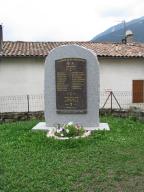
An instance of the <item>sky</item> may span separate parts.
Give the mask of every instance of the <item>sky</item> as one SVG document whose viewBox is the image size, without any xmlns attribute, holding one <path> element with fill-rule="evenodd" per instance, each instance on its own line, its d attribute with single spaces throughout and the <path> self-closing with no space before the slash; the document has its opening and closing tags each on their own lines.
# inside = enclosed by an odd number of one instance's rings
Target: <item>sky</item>
<svg viewBox="0 0 144 192">
<path fill-rule="evenodd" d="M 6 42 L 7 40 L 12 41 L 87 41 L 91 40 L 94 36 L 104 31 L 111 26 L 116 25 L 125 20 L 126 22 L 140 17 L 144 16 L 144 0 L 0 0 L 0 4 L 1 8 L 0 13 L 0 22 L 3 26 L 3 38 Z"/>
</svg>

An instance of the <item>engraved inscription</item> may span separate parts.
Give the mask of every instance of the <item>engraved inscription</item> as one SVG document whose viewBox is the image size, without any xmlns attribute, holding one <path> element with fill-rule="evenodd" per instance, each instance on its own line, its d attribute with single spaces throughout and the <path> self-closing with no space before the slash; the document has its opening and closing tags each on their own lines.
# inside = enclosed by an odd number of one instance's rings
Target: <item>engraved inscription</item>
<svg viewBox="0 0 144 192">
<path fill-rule="evenodd" d="M 57 113 L 78 113 L 82 114 L 87 112 L 87 107 L 86 88 L 86 60 L 79 58 L 63 58 L 65 59 L 56 60 L 55 64 L 56 78 L 56 101 Z"/>
</svg>

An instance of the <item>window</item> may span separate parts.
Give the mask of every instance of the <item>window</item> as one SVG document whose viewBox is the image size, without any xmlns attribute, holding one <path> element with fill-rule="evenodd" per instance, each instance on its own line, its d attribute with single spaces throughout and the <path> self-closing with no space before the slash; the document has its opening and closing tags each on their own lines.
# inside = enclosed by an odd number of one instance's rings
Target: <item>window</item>
<svg viewBox="0 0 144 192">
<path fill-rule="evenodd" d="M 143 103 L 144 101 L 144 80 L 133 80 L 133 103 Z"/>
</svg>

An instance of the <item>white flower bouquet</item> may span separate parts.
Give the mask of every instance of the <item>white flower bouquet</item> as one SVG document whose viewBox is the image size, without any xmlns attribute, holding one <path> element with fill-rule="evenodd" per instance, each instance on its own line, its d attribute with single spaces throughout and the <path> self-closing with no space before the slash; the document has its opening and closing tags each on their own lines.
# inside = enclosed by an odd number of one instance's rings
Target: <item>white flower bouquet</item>
<svg viewBox="0 0 144 192">
<path fill-rule="evenodd" d="M 55 136 L 60 137 L 64 137 L 62 138 L 66 137 L 71 138 L 79 136 L 82 136 L 85 132 L 84 128 L 80 125 L 78 124 L 74 124 L 73 122 L 69 122 L 69 123 L 62 125 L 58 124 L 56 128 L 55 135 Z"/>
</svg>

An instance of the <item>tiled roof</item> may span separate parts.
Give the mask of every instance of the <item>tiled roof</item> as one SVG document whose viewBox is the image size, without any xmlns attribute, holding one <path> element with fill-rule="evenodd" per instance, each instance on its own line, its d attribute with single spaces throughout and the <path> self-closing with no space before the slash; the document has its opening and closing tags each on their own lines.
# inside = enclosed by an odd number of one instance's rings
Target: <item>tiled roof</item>
<svg viewBox="0 0 144 192">
<path fill-rule="evenodd" d="M 10 41 L 4 41 L 3 44 L 3 49 L 2 56 L 5 57 L 12 57 L 39 56 L 44 57 L 48 55 L 48 54 L 52 49 L 61 45 L 74 44 L 75 44 L 86 47 L 86 48 L 91 49 L 99 56 L 108 57 L 144 57 L 144 44 L 134 44 L 136 43 L 131 44 L 105 43 L 83 42 L 24 42 L 18 41 L 14 42 Z"/>
</svg>

